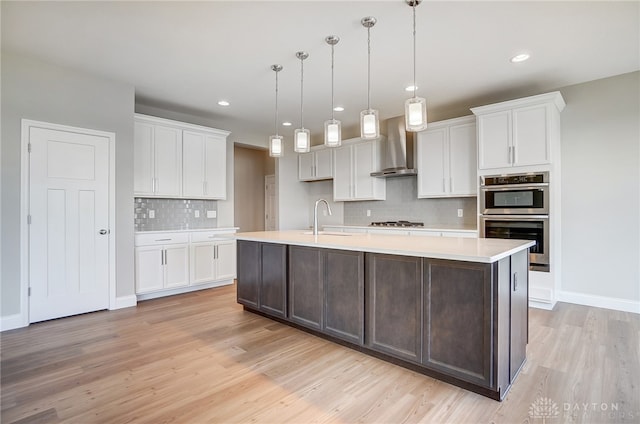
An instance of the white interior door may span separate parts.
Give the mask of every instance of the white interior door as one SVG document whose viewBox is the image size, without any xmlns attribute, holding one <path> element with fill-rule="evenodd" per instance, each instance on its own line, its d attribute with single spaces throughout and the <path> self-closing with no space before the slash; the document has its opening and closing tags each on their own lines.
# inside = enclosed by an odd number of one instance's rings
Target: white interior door
<svg viewBox="0 0 640 424">
<path fill-rule="evenodd" d="M 31 127 L 29 134 L 31 149 L 29 168 L 29 212 L 31 219 L 29 230 L 29 322 L 35 322 L 109 308 L 109 157 L 110 153 L 109 138 L 105 137 L 58 130 Z"/>
<path fill-rule="evenodd" d="M 275 175 L 266 175 L 265 178 L 265 231 L 272 231 L 276 230 L 277 215 L 276 210 L 276 196 Z"/>
</svg>

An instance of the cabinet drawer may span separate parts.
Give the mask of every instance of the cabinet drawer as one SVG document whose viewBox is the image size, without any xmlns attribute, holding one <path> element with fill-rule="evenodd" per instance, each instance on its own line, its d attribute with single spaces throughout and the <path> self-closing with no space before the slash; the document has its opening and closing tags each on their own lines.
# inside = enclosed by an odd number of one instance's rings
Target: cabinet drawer
<svg viewBox="0 0 640 424">
<path fill-rule="evenodd" d="M 135 234 L 135 246 L 163 245 L 169 244 L 182 243 L 189 243 L 189 233 L 164 233 L 142 234 Z"/>
<path fill-rule="evenodd" d="M 232 233 L 228 232 L 210 231 L 201 231 L 191 233 L 191 243 L 198 242 L 205 242 L 227 240 L 233 238 Z"/>
</svg>

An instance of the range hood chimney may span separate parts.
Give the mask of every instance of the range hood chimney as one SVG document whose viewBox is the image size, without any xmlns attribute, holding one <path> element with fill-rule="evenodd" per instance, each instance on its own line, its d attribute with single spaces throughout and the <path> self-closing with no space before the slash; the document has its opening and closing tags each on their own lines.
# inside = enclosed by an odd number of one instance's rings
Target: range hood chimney
<svg viewBox="0 0 640 424">
<path fill-rule="evenodd" d="M 417 175 L 417 171 L 414 167 L 414 133 L 406 132 L 405 127 L 404 116 L 393 118 L 387 120 L 387 140 L 382 143 L 382 170 L 370 174 L 371 176 L 388 178 L 392 177 L 409 176 Z"/>
</svg>

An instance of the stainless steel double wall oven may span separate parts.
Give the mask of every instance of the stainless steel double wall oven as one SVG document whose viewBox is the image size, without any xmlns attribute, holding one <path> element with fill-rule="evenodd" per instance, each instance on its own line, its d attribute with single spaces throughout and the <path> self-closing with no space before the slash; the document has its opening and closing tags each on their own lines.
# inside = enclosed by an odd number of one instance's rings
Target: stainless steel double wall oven
<svg viewBox="0 0 640 424">
<path fill-rule="evenodd" d="M 548 172 L 535 173 L 482 176 L 480 188 L 480 236 L 488 238 L 519 239 L 536 241 L 536 245 L 530 248 L 530 270 L 549 272 L 550 267 L 549 254 L 549 176 Z"/>
</svg>

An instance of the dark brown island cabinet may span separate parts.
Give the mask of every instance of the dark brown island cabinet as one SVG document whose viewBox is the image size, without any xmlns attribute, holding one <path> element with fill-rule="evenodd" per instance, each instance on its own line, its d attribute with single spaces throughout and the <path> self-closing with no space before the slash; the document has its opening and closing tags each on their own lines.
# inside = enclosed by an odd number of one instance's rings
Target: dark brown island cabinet
<svg viewBox="0 0 640 424">
<path fill-rule="evenodd" d="M 525 361 L 528 338 L 528 249 L 524 249 L 491 263 L 472 262 L 354 251 L 243 240 L 238 240 L 237 300 L 247 310 L 258 313 L 404 367 L 498 400 L 503 399 Z"/>
</svg>

